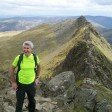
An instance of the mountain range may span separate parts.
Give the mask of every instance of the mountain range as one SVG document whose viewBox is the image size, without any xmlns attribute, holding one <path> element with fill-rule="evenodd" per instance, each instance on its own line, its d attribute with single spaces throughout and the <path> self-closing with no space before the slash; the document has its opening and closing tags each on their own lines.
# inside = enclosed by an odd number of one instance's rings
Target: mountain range
<svg viewBox="0 0 112 112">
<path fill-rule="evenodd" d="M 106 40 L 97 30 L 97 28 L 92 25 L 84 16 L 80 16 L 79 18 L 75 19 L 69 19 L 61 21 L 55 24 L 49 24 L 45 23 L 33 28 L 23 32 L 8 39 L 0 41 L 1 67 L 2 65 L 4 72 L 9 68 L 9 64 L 11 64 L 14 57 L 22 52 L 22 43 L 26 40 L 30 40 L 34 43 L 35 47 L 34 51 L 39 55 L 41 62 L 41 77 L 44 83 L 43 88 L 45 96 L 49 96 L 52 100 L 57 102 L 53 104 L 63 112 L 112 112 L 112 49 L 110 45 Z M 4 78 L 5 75 L 0 75 L 2 80 L 1 81 L 1 88 L 7 91 L 5 82 L 8 77 Z M 9 105 L 13 106 L 15 100 L 10 99 L 8 95 L 4 94 L 6 95 L 4 102 L 8 102 L 10 100 L 11 104 Z M 51 109 L 50 111 L 55 111 Z M 46 112 L 48 111 L 43 110 Z"/>
<path fill-rule="evenodd" d="M 7 31 L 11 31 L 26 30 L 30 29 L 44 23 L 51 24 L 57 24 L 61 22 L 65 21 L 65 22 L 71 19 L 72 21 L 75 20 L 76 20 L 77 16 L 73 16 L 75 17 L 18 17 L 8 18 L 4 18 L 0 19 L 0 31 L 2 32 Z M 106 38 L 107 38 L 108 42 L 110 42 L 111 44 L 112 40 L 112 38 L 111 40 L 112 36 L 111 37 L 112 33 L 111 34 L 112 27 L 112 19 L 111 17 L 97 16 L 85 16 L 87 20 L 93 24 L 102 35 Z"/>
</svg>

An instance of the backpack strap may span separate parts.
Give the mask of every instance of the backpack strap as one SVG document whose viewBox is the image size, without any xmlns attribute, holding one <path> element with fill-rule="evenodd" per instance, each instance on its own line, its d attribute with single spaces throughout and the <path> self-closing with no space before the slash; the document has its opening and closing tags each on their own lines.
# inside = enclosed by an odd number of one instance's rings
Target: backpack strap
<svg viewBox="0 0 112 112">
<path fill-rule="evenodd" d="M 37 58 L 36 54 L 33 53 L 35 64 L 35 68 L 37 65 Z"/>
<path fill-rule="evenodd" d="M 20 69 L 20 65 L 23 60 L 23 53 L 21 53 L 19 57 L 19 59 L 17 64 L 18 70 L 17 68 L 16 78 L 17 84 L 18 82 L 18 74 L 21 68 Z"/>
<path fill-rule="evenodd" d="M 36 54 L 33 53 L 35 64 L 35 68 L 34 69 L 36 75 L 37 73 L 37 58 Z"/>
</svg>

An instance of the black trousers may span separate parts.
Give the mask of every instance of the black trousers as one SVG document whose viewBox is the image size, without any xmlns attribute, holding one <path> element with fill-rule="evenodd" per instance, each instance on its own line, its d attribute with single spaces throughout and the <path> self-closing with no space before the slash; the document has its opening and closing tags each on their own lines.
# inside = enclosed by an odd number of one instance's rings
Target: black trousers
<svg viewBox="0 0 112 112">
<path fill-rule="evenodd" d="M 35 107 L 36 103 L 34 97 L 35 97 L 35 93 L 36 91 L 34 83 L 30 84 L 20 84 L 19 82 L 18 86 L 18 90 L 16 92 L 16 96 L 17 100 L 16 105 L 16 111 L 14 112 L 22 112 L 23 105 L 25 96 L 25 92 L 26 93 L 28 97 L 28 102 L 29 100 L 28 104 L 28 108 L 29 112 L 35 112 Z"/>
</svg>

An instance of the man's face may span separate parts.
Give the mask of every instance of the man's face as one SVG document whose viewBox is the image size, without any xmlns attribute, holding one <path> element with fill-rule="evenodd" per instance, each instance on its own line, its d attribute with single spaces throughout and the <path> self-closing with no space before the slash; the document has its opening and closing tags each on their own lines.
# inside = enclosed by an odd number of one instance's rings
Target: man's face
<svg viewBox="0 0 112 112">
<path fill-rule="evenodd" d="M 28 45 L 24 45 L 23 48 L 23 53 L 27 56 L 29 56 L 31 54 L 32 50 L 32 48 Z"/>
</svg>

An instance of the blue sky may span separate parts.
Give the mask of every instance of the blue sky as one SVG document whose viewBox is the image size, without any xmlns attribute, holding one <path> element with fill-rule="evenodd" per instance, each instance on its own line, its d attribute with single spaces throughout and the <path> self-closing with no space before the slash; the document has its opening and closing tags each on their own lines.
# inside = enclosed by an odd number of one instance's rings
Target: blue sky
<svg viewBox="0 0 112 112">
<path fill-rule="evenodd" d="M 111 16 L 112 18 L 112 0 L 0 0 L 0 17 L 20 16 L 76 16 L 85 15 L 102 16 Z"/>
</svg>

